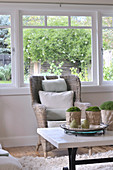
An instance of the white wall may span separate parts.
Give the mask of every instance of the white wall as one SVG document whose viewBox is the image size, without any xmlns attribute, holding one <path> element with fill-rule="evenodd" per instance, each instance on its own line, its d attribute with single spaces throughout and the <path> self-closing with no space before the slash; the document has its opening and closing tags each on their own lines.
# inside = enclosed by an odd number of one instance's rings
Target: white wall
<svg viewBox="0 0 113 170">
<path fill-rule="evenodd" d="M 87 101 L 90 102 L 93 106 L 97 105 L 95 106 L 100 106 L 103 102 L 111 100 L 113 100 L 113 92 L 95 92 L 91 93 L 82 93 L 82 99 L 83 101 Z"/>
<path fill-rule="evenodd" d="M 37 140 L 37 136 L 36 131 L 37 124 L 34 113 L 31 106 L 31 100 L 30 95 L 23 95 L 21 96 L 0 96 L 0 143 L 4 146 L 16 146 L 29 145 L 36 144 Z"/>
<path fill-rule="evenodd" d="M 30 95 L 17 95 L 13 96 L 0 96 L 0 144 L 1 142 L 3 146 L 8 147 L 34 145 L 36 145 L 37 141 L 37 134 L 36 132 L 37 124 L 35 116 L 31 106 L 31 99 Z M 91 102 L 92 105 L 96 105 L 98 106 L 104 102 L 109 100 L 113 100 L 113 92 L 103 92 L 99 93 L 82 93 L 82 100 L 85 101 Z"/>
<path fill-rule="evenodd" d="M 24 95 L 19 95 L 19 89 L 18 91 L 18 95 L 6 95 L 2 95 L 2 88 L 0 92 L 1 93 L 0 98 L 0 143 L 4 146 L 10 147 L 13 146 L 21 146 L 32 145 L 36 145 L 37 141 L 37 134 L 36 132 L 37 124 L 35 116 L 31 106 L 31 98 L 29 94 L 27 96 L 27 92 L 25 95 L 25 91 L 23 88 L 24 92 Z M 82 99 L 85 103 L 85 101 L 91 102 L 92 105 L 96 105 L 98 106 L 104 102 L 104 101 L 113 100 L 113 92 L 89 92 L 87 93 L 82 93 Z M 59 0 L 54 0 L 56 1 L 50 0 L 32 0 L 34 1 L 28 0 L 11 0 L 11 2 L 27 2 L 27 1 L 31 2 L 35 1 L 40 2 L 52 2 L 75 3 L 95 3 L 102 4 L 100 3 L 107 4 L 113 4 L 112 0 L 105 1 L 107 0 L 99 0 L 101 1 L 95 0 L 96 1 L 90 0 Z M 10 2 L 10 0 L 4 0 L 5 3 L 5 1 Z M 10 93 L 11 94 L 11 89 L 10 91 L 9 89 Z"/>
</svg>

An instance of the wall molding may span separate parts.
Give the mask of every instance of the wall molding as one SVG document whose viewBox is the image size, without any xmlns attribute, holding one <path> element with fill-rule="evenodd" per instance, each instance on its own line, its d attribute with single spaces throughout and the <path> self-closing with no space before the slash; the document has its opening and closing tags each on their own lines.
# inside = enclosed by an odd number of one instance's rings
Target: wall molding
<svg viewBox="0 0 113 170">
<path fill-rule="evenodd" d="M 51 0 L 0 0 L 0 3 L 32 3 L 33 5 L 33 3 L 37 4 L 35 3 L 40 4 L 62 4 L 60 5 L 65 4 L 69 5 L 67 4 L 78 5 L 113 5 L 113 1 L 111 0 L 107 0 L 107 3 L 106 0 L 99 0 L 101 1 L 95 0 L 96 1 L 90 0 L 84 0 L 86 1 L 82 0 L 53 0 L 55 1 Z"/>
<path fill-rule="evenodd" d="M 0 144 L 1 142 L 2 147 L 12 147 L 27 146 L 33 146 L 37 144 L 38 136 L 37 135 L 35 136 L 26 136 L 12 137 L 6 137 L 0 138 Z"/>
</svg>

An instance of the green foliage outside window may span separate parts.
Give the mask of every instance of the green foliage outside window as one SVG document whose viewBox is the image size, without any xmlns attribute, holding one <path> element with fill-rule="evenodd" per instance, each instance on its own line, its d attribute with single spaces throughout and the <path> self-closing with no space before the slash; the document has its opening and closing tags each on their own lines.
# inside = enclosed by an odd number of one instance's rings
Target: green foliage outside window
<svg viewBox="0 0 113 170">
<path fill-rule="evenodd" d="M 34 28 L 30 28 L 28 29 L 23 29 L 23 38 L 24 50 L 23 48 L 24 54 L 24 66 L 25 70 L 24 75 L 28 74 L 31 61 L 32 62 L 37 62 L 41 60 L 42 65 L 45 61 L 46 62 L 50 65 L 50 69 L 48 69 L 46 74 L 60 74 L 62 73 L 62 69 L 60 65 L 62 62 L 66 61 L 70 63 L 74 63 L 78 70 L 85 73 L 84 69 L 84 63 L 87 63 L 88 68 L 91 60 L 91 29 L 82 29 L 54 28 L 46 28 L 40 29 Z M 47 24 L 49 26 L 55 25 L 56 26 L 67 26 L 68 19 L 66 17 L 58 17 L 52 16 L 53 17 L 48 17 Z M 28 19 L 27 15 L 26 17 L 26 21 L 27 20 L 31 19 L 31 17 Z M 89 18 L 86 17 L 88 21 L 86 22 L 89 22 Z M 32 22 L 32 25 L 35 25 L 35 23 Z M 25 15 L 24 17 L 24 24 L 25 22 Z"/>
<path fill-rule="evenodd" d="M 58 66 L 53 63 L 50 64 L 50 69 L 47 70 L 47 73 L 50 74 L 54 73 L 54 75 L 61 75 L 63 70 L 61 68 L 64 63 L 65 62 L 60 62 L 62 63 L 58 64 Z M 47 75 L 47 74 L 46 73 L 46 75 Z"/>
<path fill-rule="evenodd" d="M 112 54 L 113 48 L 113 29 L 103 29 L 103 80 L 106 81 L 113 81 L 113 52 Z M 105 17 L 103 22 L 106 27 L 107 24 L 108 28 L 110 26 L 112 26 L 112 17 Z M 107 59 L 109 62 L 109 66 L 108 64 L 106 65 Z M 111 53 L 110 56 L 110 57 L 106 55 L 109 55 L 109 52 Z M 104 52 L 108 52 L 107 54 L 104 54 Z M 104 58 L 106 59 L 104 62 Z"/>
<path fill-rule="evenodd" d="M 104 65 L 103 69 L 103 80 L 106 81 L 113 81 L 113 63 L 111 62 L 109 67 L 105 67 Z"/>
<path fill-rule="evenodd" d="M 0 66 L 1 64 L 0 69 L 0 83 L 11 83 L 11 60 L 9 59 L 8 63 L 9 63 L 8 65 L 6 61 L 5 63 L 6 56 L 8 58 L 10 58 L 9 56 L 11 53 L 11 28 L 5 28 L 5 26 L 10 26 L 11 24 L 11 20 L 10 15 L 0 15 L 0 26 L 4 27 L 0 29 L 0 57 L 1 59 Z"/>
<path fill-rule="evenodd" d="M 84 72 L 82 72 L 78 73 L 77 68 L 72 67 L 71 69 L 70 67 L 71 73 L 71 74 L 75 75 L 79 77 L 81 81 L 92 81 L 88 79 L 88 73 L 87 66 L 84 70 Z"/>
<path fill-rule="evenodd" d="M 0 80 L 7 81 L 10 81 L 11 79 L 11 64 L 7 65 L 3 66 L 5 67 L 1 66 L 0 69 Z M 3 83 L 2 81 L 0 82 Z"/>
<path fill-rule="evenodd" d="M 24 53 L 25 73 L 26 80 L 29 74 L 28 72 L 31 60 L 32 62 L 39 61 L 41 58 L 41 64 L 45 63 L 43 62 L 48 62 L 50 65 L 50 69 L 48 69 L 46 74 L 57 74 L 61 75 L 62 73 L 62 67 L 64 63 L 64 61 L 68 61 L 71 63 L 75 63 L 76 67 L 74 67 L 70 68 L 71 72 L 71 74 L 75 74 L 80 77 L 81 81 L 90 81 L 92 80 L 88 78 L 88 70 L 91 66 L 91 29 L 65 29 L 67 28 L 61 29 L 44 29 L 46 28 L 40 29 L 31 28 L 29 29 L 24 29 L 23 32 Z M 0 29 L 0 54 L 10 54 L 11 52 L 10 48 L 11 48 L 10 40 L 11 34 L 11 30 L 8 28 L 2 28 L 4 29 Z M 112 29 L 103 29 L 103 46 L 104 50 L 112 50 L 113 48 L 113 33 Z M 31 15 L 29 19 L 29 17 L 24 17 L 24 20 L 25 24 L 23 25 L 37 25 L 44 26 L 44 17 L 42 16 L 35 17 Z M 106 67 L 104 62 L 103 69 L 103 80 L 108 81 L 109 81 L 113 80 L 113 63 L 111 62 L 109 66 L 110 67 Z M 48 25 L 51 26 L 53 21 L 54 20 L 54 24 L 57 26 L 58 25 L 66 26 L 67 24 L 67 19 L 65 16 L 63 19 L 63 23 L 61 17 L 57 17 L 56 21 L 54 19 L 54 15 L 53 17 L 49 19 Z M 0 80 L 10 80 L 9 77 L 11 78 L 11 69 L 9 72 L 5 65 L 5 67 L 4 68 L 0 67 Z M 10 25 L 10 17 L 7 15 L 0 15 L 0 25 Z M 106 26 L 111 27 L 113 22 L 112 21 L 113 17 L 103 17 L 103 23 L 102 21 L 103 26 Z M 91 25 L 91 18 L 87 18 L 87 21 L 82 20 L 81 24 L 90 25 Z M 71 24 L 74 25 L 80 24 L 79 20 L 77 20 L 74 16 Z M 77 21 L 75 24 L 75 18 Z M 11 68 L 11 65 L 7 66 Z"/>
<path fill-rule="evenodd" d="M 79 29 L 26 29 L 24 31 L 24 58 L 25 62 L 29 60 L 29 59 L 33 61 L 37 61 L 41 59 L 42 64 L 43 63 L 46 61 L 47 61 L 50 63 L 54 61 L 59 62 L 60 62 L 63 60 L 68 60 L 73 63 L 74 62 L 79 61 L 79 63 L 87 61 L 89 62 L 91 59 L 91 34 L 89 30 Z"/>
</svg>

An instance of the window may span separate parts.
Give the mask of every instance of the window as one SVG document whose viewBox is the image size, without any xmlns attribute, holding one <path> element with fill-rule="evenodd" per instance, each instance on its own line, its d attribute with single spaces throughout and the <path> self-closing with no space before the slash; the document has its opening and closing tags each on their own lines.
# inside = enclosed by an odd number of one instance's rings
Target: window
<svg viewBox="0 0 113 170">
<path fill-rule="evenodd" d="M 106 81 L 113 81 L 113 17 L 111 16 L 103 16 L 102 19 L 102 29 L 103 27 L 102 32 L 103 44 L 103 48 L 102 51 L 103 53 L 103 80 Z"/>
<path fill-rule="evenodd" d="M 21 90 L 23 92 L 28 95 L 29 87 L 29 75 L 51 75 L 55 74 L 57 75 L 74 74 L 78 75 L 82 83 L 82 89 L 86 89 L 85 93 L 90 90 L 95 89 L 99 92 L 102 88 L 103 91 L 108 90 L 107 85 L 111 85 L 113 82 L 113 41 L 112 43 L 113 35 L 113 11 L 112 7 L 92 6 L 72 6 L 71 3 L 68 7 L 64 4 L 60 7 L 55 4 L 51 5 L 33 4 L 21 4 L 21 3 L 17 5 L 13 4 L 8 4 L 10 8 L 8 10 L 6 4 L 1 4 L 0 9 L 0 89 L 1 87 L 0 94 L 3 89 L 11 90 L 19 94 Z"/>
<path fill-rule="evenodd" d="M 11 70 L 11 16 L 9 15 L 0 15 L 0 84 L 11 84 L 12 80 L 10 79 L 12 79 Z"/>
<path fill-rule="evenodd" d="M 70 74 L 74 74 L 78 75 L 81 79 L 83 81 L 89 82 L 93 81 L 92 72 L 92 16 L 55 16 L 23 15 L 23 37 L 24 71 L 24 82 L 28 82 L 30 75 L 35 74 L 40 74 L 45 75 L 52 74 L 61 75 Z"/>
</svg>

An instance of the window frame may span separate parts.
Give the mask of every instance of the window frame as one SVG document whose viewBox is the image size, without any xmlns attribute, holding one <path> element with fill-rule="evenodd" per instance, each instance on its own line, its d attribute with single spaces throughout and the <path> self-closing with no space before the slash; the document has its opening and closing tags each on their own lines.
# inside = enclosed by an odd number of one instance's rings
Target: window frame
<svg viewBox="0 0 113 170">
<path fill-rule="evenodd" d="M 13 15 L 14 17 L 13 12 L 9 11 L 9 12 L 4 11 L 0 11 L 0 15 L 10 15 L 11 17 L 11 25 L 9 26 L 0 26 L 0 30 L 2 28 L 10 28 L 11 30 L 11 74 L 12 76 L 11 83 L 5 84 L 1 84 L 0 82 L 0 88 L 5 87 L 3 88 L 7 87 L 5 88 L 14 87 L 15 85 L 15 78 L 14 80 L 15 74 L 15 70 L 13 66 L 15 65 L 14 50 L 13 52 L 14 48 L 14 38 L 12 32 L 14 32 L 14 22 Z"/>
<path fill-rule="evenodd" d="M 91 41 L 92 49 L 92 70 L 91 69 L 92 75 L 92 81 L 90 82 L 81 82 L 83 86 L 84 85 L 97 85 L 97 81 L 96 76 L 97 78 L 97 72 L 93 70 L 97 70 L 97 66 L 96 64 L 97 58 L 94 58 L 93 56 L 97 56 L 96 45 L 96 30 L 95 32 L 96 28 L 96 14 L 93 12 L 69 12 L 68 16 L 66 11 L 65 12 L 61 13 L 63 12 L 55 12 L 55 14 L 50 12 L 45 12 L 44 11 L 43 16 L 45 16 L 45 26 L 24 26 L 22 25 L 21 35 L 22 34 L 23 34 L 23 29 L 26 28 L 66 28 L 73 29 L 71 28 L 76 29 L 89 29 L 89 27 L 92 31 Z M 47 26 L 47 16 L 67 16 L 69 17 L 69 26 Z M 91 16 L 92 18 L 92 26 L 70 26 L 70 17 L 72 16 Z M 42 13 L 35 11 L 21 11 L 21 20 L 23 15 L 42 15 Z M 28 84 L 23 83 L 23 86 L 28 86 Z M 22 36 L 22 43 L 20 44 L 23 44 L 23 35 Z M 24 74 L 24 73 L 23 71 L 23 76 Z M 22 69 L 24 70 L 24 68 Z M 23 56 L 23 53 L 22 54 Z"/>
<path fill-rule="evenodd" d="M 102 39 L 102 16 L 106 14 L 113 14 L 113 7 L 111 6 L 91 5 L 80 5 L 62 4 L 61 6 L 58 4 L 46 4 L 16 3 L 1 3 L 0 10 L 0 14 L 6 14 L 10 15 L 11 13 L 12 23 L 12 33 L 11 37 L 12 41 L 12 48 L 14 49 L 14 53 L 12 57 L 12 74 L 13 72 L 12 86 L 6 86 L 8 85 L 1 87 L 0 85 L 0 95 L 26 95 L 30 94 L 29 84 L 25 85 L 23 82 L 23 65 L 22 67 L 23 61 L 23 55 L 22 42 L 23 38 L 22 31 L 22 14 L 33 14 L 35 11 L 35 14 L 46 15 L 60 14 L 62 15 L 65 13 L 69 15 L 71 14 L 75 15 L 76 11 L 79 15 L 82 15 L 83 17 L 83 13 L 92 14 L 94 15 L 94 25 L 92 26 L 94 30 L 93 33 L 93 46 L 94 46 L 93 50 L 94 56 L 93 67 L 94 75 L 93 73 L 94 81 L 92 84 L 88 83 L 82 83 L 82 93 L 93 92 L 109 92 L 113 91 L 112 83 L 111 82 L 107 84 L 106 82 L 104 83 L 102 79 L 103 72 L 102 70 L 103 66 L 102 55 L 101 57 Z"/>
<path fill-rule="evenodd" d="M 101 49 L 103 49 L 103 39 L 102 35 L 103 29 L 107 29 L 105 28 L 112 29 L 113 31 L 113 25 L 112 27 L 102 26 L 102 17 L 106 16 L 111 17 L 113 17 L 113 13 L 109 12 L 103 12 L 101 15 L 101 31 L 102 29 L 101 34 Z M 102 85 L 112 85 L 113 84 L 113 80 L 111 81 L 104 81 L 103 78 L 103 55 L 101 50 L 101 56 L 102 60 L 101 58 L 102 67 L 101 70 L 102 74 L 101 75 Z"/>
</svg>

